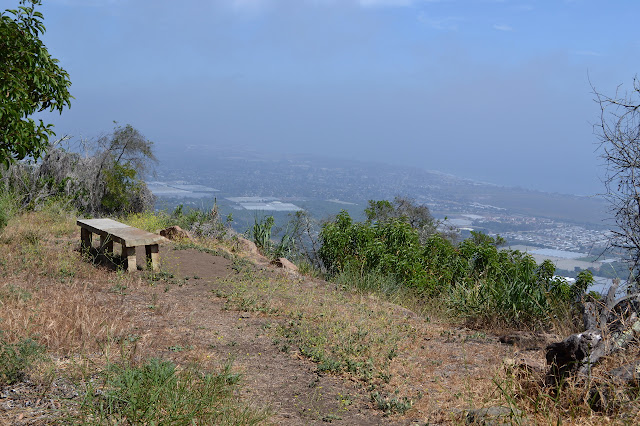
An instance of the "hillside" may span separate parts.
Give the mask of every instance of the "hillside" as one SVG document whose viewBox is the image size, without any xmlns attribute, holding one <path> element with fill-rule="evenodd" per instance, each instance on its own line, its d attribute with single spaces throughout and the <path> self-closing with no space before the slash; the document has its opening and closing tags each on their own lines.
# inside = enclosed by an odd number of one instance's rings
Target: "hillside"
<svg viewBox="0 0 640 426">
<path fill-rule="evenodd" d="M 357 292 L 314 278 L 277 269 L 260 256 L 242 251 L 235 241 L 202 240 L 189 244 L 171 243 L 162 246 L 160 272 L 139 271 L 129 274 L 84 258 L 79 251 L 79 233 L 74 216 L 54 207 L 13 217 L 0 235 L 0 322 L 3 365 L 0 398 L 0 423 L 15 424 L 117 423 L 127 418 L 132 423 L 149 423 L 153 418 L 164 421 L 180 407 L 193 407 L 191 418 L 181 411 L 170 424 L 189 424 L 192 417 L 199 424 L 440 424 L 463 423 L 483 407 L 509 421 L 600 423 L 632 418 L 600 415 L 589 410 L 578 391 L 553 399 L 541 389 L 545 343 L 558 337 L 519 332 L 508 346 L 497 341 L 501 330 L 468 329 L 448 319 L 440 306 L 397 305 L 376 295 Z M 179 384 L 172 388 L 178 395 L 129 411 L 133 401 L 152 398 L 144 392 L 157 384 L 152 358 L 175 363 Z M 208 404 L 197 403 L 207 397 Z"/>
</svg>

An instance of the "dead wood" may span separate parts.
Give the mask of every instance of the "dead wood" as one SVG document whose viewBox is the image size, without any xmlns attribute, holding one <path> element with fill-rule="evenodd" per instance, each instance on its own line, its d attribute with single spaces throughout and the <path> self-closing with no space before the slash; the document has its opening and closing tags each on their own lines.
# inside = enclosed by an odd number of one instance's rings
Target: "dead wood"
<svg viewBox="0 0 640 426">
<path fill-rule="evenodd" d="M 574 334 L 561 341 L 548 345 L 546 349 L 546 357 L 547 363 L 550 367 L 547 377 L 547 384 L 556 385 L 570 376 L 579 377 L 585 377 L 589 375 L 592 367 L 604 357 L 624 349 L 640 335 L 640 319 L 637 315 L 640 311 L 640 293 L 635 293 L 616 299 L 615 296 L 619 282 L 614 282 L 602 304 L 591 302 L 585 303 L 583 317 L 585 331 Z"/>
</svg>

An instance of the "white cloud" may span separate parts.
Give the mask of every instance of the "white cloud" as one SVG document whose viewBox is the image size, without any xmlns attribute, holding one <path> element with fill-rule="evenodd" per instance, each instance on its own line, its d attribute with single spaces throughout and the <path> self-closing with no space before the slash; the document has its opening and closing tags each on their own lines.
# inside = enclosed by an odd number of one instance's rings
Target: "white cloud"
<svg viewBox="0 0 640 426">
<path fill-rule="evenodd" d="M 513 31 L 513 29 L 511 26 L 503 24 L 497 24 L 493 25 L 494 30 L 503 31 L 509 32 L 507 31 Z"/>
</svg>

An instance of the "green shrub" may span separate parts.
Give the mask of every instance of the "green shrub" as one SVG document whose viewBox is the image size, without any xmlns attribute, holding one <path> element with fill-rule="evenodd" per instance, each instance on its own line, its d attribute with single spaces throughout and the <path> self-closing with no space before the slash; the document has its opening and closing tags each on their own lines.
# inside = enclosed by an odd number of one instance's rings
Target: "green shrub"
<svg viewBox="0 0 640 426">
<path fill-rule="evenodd" d="M 346 211 L 342 211 L 337 217 L 335 221 L 326 223 L 322 228 L 320 235 L 322 243 L 319 252 L 319 256 L 329 273 L 335 275 L 347 269 L 359 269 L 364 272 L 377 272 L 383 275 L 392 277 L 410 287 L 419 288 L 424 285 L 426 276 L 422 254 L 422 247 L 419 241 L 418 232 L 402 219 L 393 218 L 388 221 L 375 223 L 367 222 L 362 223 L 354 222 Z"/>
<path fill-rule="evenodd" d="M 9 385 L 19 382 L 24 379 L 27 370 L 35 361 L 41 357 L 46 349 L 32 339 L 24 339 L 17 343 L 13 344 L 8 343 L 0 337 L 0 386 Z"/>
<path fill-rule="evenodd" d="M 549 260 L 538 265 L 530 255 L 514 250 L 499 250 L 498 246 L 504 244 L 504 239 L 478 233 L 456 245 L 440 234 L 431 234 L 421 242 L 418 230 L 409 225 L 404 217 L 387 219 L 383 221 L 353 222 L 348 213 L 343 211 L 334 220 L 324 224 L 320 234 L 322 245 L 318 253 L 329 274 L 338 282 L 350 281 L 356 288 L 385 293 L 407 291 L 425 300 L 439 298 L 446 303 L 453 316 L 474 322 L 480 321 L 494 324 L 543 328 L 550 327 L 551 321 L 572 319 L 577 311 L 579 300 L 592 279 L 585 274 L 574 286 L 554 277 L 555 267 Z"/>
<path fill-rule="evenodd" d="M 111 365 L 104 374 L 103 390 L 99 393 L 90 387 L 87 392 L 82 407 L 81 421 L 99 424 L 160 424 L 181 425 L 204 424 L 257 424 L 266 418 L 265 413 L 252 410 L 238 403 L 234 394 L 239 381 L 239 376 L 231 372 L 229 364 L 219 374 L 204 374 L 192 368 L 179 371 L 173 363 L 156 359 L 152 359 L 139 367 L 128 365 Z"/>
<path fill-rule="evenodd" d="M 252 228 L 247 231 L 248 237 L 253 240 L 256 245 L 262 252 L 266 256 L 273 258 L 285 257 L 292 260 L 297 255 L 295 235 L 297 230 L 291 229 L 289 223 L 283 232 L 279 242 L 272 241 L 272 234 L 275 221 L 274 216 L 266 216 L 259 219 L 257 215 L 254 220 L 254 224 Z"/>
<path fill-rule="evenodd" d="M 399 397 L 394 394 L 384 394 L 377 391 L 373 391 L 370 396 L 372 401 L 378 409 L 383 411 L 385 416 L 397 413 L 401 415 L 413 407 L 413 400 L 406 397 Z"/>
<path fill-rule="evenodd" d="M 225 223 L 222 222 L 217 203 L 214 198 L 214 204 L 212 209 L 208 210 L 197 208 L 188 208 L 186 212 L 182 204 L 178 205 L 169 217 L 170 225 L 177 225 L 183 229 L 188 230 L 196 236 L 207 238 L 224 238 L 229 231 L 230 224 L 232 217 L 228 216 Z"/>
<path fill-rule="evenodd" d="M 265 250 L 269 250 L 272 245 L 271 238 L 271 234 L 275 221 L 273 216 L 267 216 L 260 219 L 256 216 L 254 220 L 254 224 L 251 230 L 251 235 L 254 242 L 258 248 Z"/>
</svg>

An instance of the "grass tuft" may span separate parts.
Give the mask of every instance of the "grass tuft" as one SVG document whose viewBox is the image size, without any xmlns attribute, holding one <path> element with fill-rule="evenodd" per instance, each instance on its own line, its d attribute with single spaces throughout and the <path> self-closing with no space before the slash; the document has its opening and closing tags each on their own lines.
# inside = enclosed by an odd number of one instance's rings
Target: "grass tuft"
<svg viewBox="0 0 640 426">
<path fill-rule="evenodd" d="M 26 373 L 30 366 L 44 354 L 46 348 L 29 338 L 23 339 L 16 343 L 9 343 L 2 339 L 2 335 L 0 332 L 0 386 L 11 385 L 24 379 Z"/>
<path fill-rule="evenodd" d="M 88 386 L 80 412 L 75 420 L 91 424 L 169 424 L 173 425 L 218 424 L 255 425 L 266 419 L 267 412 L 250 408 L 240 403 L 235 395 L 240 376 L 232 372 L 229 363 L 217 373 L 202 374 L 196 367 L 179 370 L 174 363 L 157 359 L 151 359 L 141 366 L 111 364 L 103 373 L 99 381 Z"/>
</svg>

